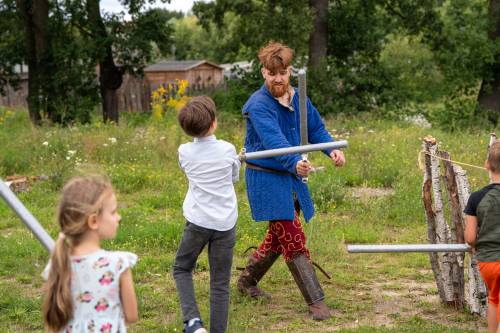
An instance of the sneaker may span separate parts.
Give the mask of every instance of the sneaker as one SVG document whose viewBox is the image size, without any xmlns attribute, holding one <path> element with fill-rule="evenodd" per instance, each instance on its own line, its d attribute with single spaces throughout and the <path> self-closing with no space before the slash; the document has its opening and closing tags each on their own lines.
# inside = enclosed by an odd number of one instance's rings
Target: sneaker
<svg viewBox="0 0 500 333">
<path fill-rule="evenodd" d="M 206 329 L 204 328 L 203 323 L 200 319 L 196 318 L 185 322 L 184 327 L 184 332 L 187 333 L 208 333 Z"/>
</svg>

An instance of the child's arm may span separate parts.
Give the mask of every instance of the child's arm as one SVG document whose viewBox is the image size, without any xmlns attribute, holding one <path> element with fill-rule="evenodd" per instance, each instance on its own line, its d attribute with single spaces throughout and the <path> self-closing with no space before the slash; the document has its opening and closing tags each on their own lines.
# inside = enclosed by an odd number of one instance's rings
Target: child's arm
<svg viewBox="0 0 500 333">
<path fill-rule="evenodd" d="M 138 318 L 138 313 L 136 296 L 134 286 L 131 269 L 127 268 L 120 276 L 120 295 L 124 313 L 125 319 L 128 324 L 136 322 Z"/>
<path fill-rule="evenodd" d="M 243 154 L 243 150 L 240 154 L 237 155 L 236 153 L 236 149 L 233 145 L 231 148 L 231 154 L 230 152 L 231 158 L 235 159 L 234 160 L 232 166 L 232 182 L 235 183 L 239 181 L 239 174 L 241 166 L 240 156 Z"/>
<path fill-rule="evenodd" d="M 239 159 L 237 158 L 236 158 L 233 163 L 232 170 L 232 179 L 233 183 L 235 183 L 239 181 L 239 172 L 241 167 L 241 163 Z"/>
<path fill-rule="evenodd" d="M 466 225 L 464 235 L 465 241 L 472 247 L 474 247 L 476 243 L 477 235 L 477 217 L 475 216 L 470 215 L 466 215 Z"/>
</svg>

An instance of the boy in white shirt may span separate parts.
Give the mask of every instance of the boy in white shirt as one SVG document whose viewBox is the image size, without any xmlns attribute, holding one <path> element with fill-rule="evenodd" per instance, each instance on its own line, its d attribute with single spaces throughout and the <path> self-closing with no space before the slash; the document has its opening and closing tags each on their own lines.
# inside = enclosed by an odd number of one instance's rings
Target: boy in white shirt
<svg viewBox="0 0 500 333">
<path fill-rule="evenodd" d="M 192 277 L 192 272 L 195 267 L 198 256 L 207 244 L 210 270 L 210 333 L 225 333 L 227 328 L 230 293 L 230 280 L 233 252 L 235 241 L 235 226 L 237 218 L 237 201 L 233 183 L 239 180 L 239 170 L 241 165 L 233 145 L 223 140 L 217 140 L 214 134 L 217 127 L 215 103 L 208 96 L 198 96 L 191 99 L 178 115 L 178 120 L 185 133 L 193 137 L 194 141 L 179 146 L 179 165 L 186 175 L 189 182 L 189 187 L 183 205 L 183 214 L 187 221 L 184 230 L 183 236 L 177 252 L 173 268 L 173 273 L 182 309 L 185 333 L 206 333 L 196 302 Z"/>
</svg>

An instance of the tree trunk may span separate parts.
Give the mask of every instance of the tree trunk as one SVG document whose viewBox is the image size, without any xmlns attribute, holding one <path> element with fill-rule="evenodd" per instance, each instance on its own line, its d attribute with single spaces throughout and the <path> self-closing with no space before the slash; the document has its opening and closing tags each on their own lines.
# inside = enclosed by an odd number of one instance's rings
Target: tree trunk
<svg viewBox="0 0 500 333">
<path fill-rule="evenodd" d="M 103 122 L 112 121 L 118 124 L 119 118 L 117 96 L 117 91 L 120 87 L 123 81 L 123 72 L 115 65 L 112 53 L 112 43 L 109 37 L 102 19 L 100 12 L 99 0 L 87 0 L 87 9 L 89 24 L 90 28 L 95 39 L 101 42 L 97 44 L 101 46 L 97 51 L 96 57 L 99 65 L 99 73 L 100 91 L 102 100 Z"/>
<path fill-rule="evenodd" d="M 443 162 L 445 170 L 445 178 L 451 218 L 452 221 L 451 226 L 452 231 L 451 238 L 452 243 L 464 244 L 464 221 L 462 215 L 463 208 L 460 205 L 458 194 L 457 183 L 452 163 L 449 161 L 450 157 L 449 153 L 442 151 L 439 155 L 444 158 Z M 454 292 L 455 306 L 458 308 L 463 308 L 465 304 L 464 301 L 464 261 L 465 253 L 453 253 L 456 262 L 453 266 L 453 270 L 452 279 L 454 287 Z"/>
<path fill-rule="evenodd" d="M 328 0 L 309 0 L 309 7 L 312 9 L 314 17 L 313 24 L 313 29 L 309 37 L 309 51 L 308 68 L 312 69 L 320 65 L 323 60 L 324 62 L 327 52 L 328 30 Z"/>
<path fill-rule="evenodd" d="M 424 179 L 422 189 L 422 199 L 426 215 L 428 236 L 429 243 L 433 244 L 437 243 L 435 214 L 432 207 L 432 194 L 431 190 L 432 186 L 432 177 L 430 157 L 427 153 L 425 157 Z M 443 280 L 437 252 L 429 252 L 429 256 L 434 277 L 440 298 L 444 302 L 446 298 L 444 290 Z M 425 152 L 429 152 L 430 142 L 423 142 L 423 149 Z"/>
<path fill-rule="evenodd" d="M 487 307 L 487 296 L 488 296 L 486 287 L 480 275 L 476 259 L 473 254 L 469 253 L 468 258 L 467 270 L 468 276 L 467 284 L 465 290 L 465 302 L 472 314 L 477 314 L 483 317 L 486 317 Z M 466 172 L 460 167 L 456 165 L 453 165 L 453 169 L 457 185 L 458 197 L 461 210 L 462 218 L 465 219 L 465 214 L 463 211 L 470 195 L 470 186 L 467 179 Z"/>
<path fill-rule="evenodd" d="M 424 176 L 423 193 L 424 207 L 426 212 L 428 227 L 428 235 L 430 243 L 445 244 L 450 244 L 452 240 L 450 228 L 445 217 L 441 186 L 440 163 L 437 157 L 439 154 L 435 138 L 429 137 L 425 137 L 423 145 L 424 151 L 426 152 L 425 161 L 426 166 Z M 463 296 L 463 260 L 461 265 L 460 261 L 455 253 L 444 252 L 430 255 L 431 263 L 440 297 L 444 304 L 458 308 L 463 308 L 464 303 Z M 434 200 L 434 205 L 432 205 L 432 196 Z"/>
<path fill-rule="evenodd" d="M 430 156 L 430 162 L 432 187 L 432 191 L 434 199 L 434 210 L 436 225 L 436 239 L 438 244 L 446 244 L 450 243 L 450 231 L 445 219 L 441 188 L 441 179 L 439 167 L 439 161 L 435 156 Z M 445 298 L 444 303 L 448 305 L 454 305 L 453 279 L 451 278 L 453 270 L 453 262 L 452 253 L 445 253 L 438 253 L 438 256 L 441 267 L 443 283 Z M 434 144 L 429 147 L 430 155 L 437 155 L 437 145 Z"/>
<path fill-rule="evenodd" d="M 45 74 L 48 70 L 44 66 L 50 67 L 47 60 L 50 60 L 50 47 L 48 35 L 48 10 L 49 8 L 47 0 L 36 0 L 32 1 L 24 0 L 16 0 L 16 4 L 20 18 L 23 22 L 25 31 L 26 49 L 26 59 L 29 67 L 28 80 L 28 95 L 27 99 L 30 118 L 35 125 L 40 125 L 45 106 L 45 111 L 50 110 L 50 96 L 44 86 L 45 80 L 49 81 Z"/>
<path fill-rule="evenodd" d="M 490 116 L 490 120 L 497 125 L 500 112 L 500 54 L 496 53 L 494 59 L 494 63 L 489 66 L 489 75 L 483 79 L 478 97 L 478 102 L 480 109 L 483 109 L 493 111 Z M 500 36 L 500 0 L 490 0 L 489 7 L 489 14 L 491 29 L 489 33 L 489 37 L 492 43 L 495 43 Z"/>
</svg>

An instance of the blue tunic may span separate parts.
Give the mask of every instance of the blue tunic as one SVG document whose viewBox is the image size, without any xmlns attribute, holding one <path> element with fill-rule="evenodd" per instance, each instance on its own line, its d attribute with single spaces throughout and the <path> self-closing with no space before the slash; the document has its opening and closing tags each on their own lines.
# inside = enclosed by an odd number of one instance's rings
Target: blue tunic
<svg viewBox="0 0 500 333">
<path fill-rule="evenodd" d="M 314 208 L 308 188 L 296 174 L 296 163 L 301 160 L 300 153 L 269 158 L 249 161 L 253 164 L 266 168 L 288 172 L 288 174 L 280 174 L 246 168 L 246 176 L 247 194 L 253 219 L 257 221 L 282 220 L 294 220 L 294 194 L 295 193 L 306 221 L 310 220 L 314 214 Z M 264 84 L 262 87 L 252 95 L 243 107 L 243 115 L 247 118 L 246 127 L 245 150 L 251 152 L 295 146 L 300 145 L 300 121 L 298 92 L 296 89 L 291 105 L 293 110 L 279 103 L 271 94 Z M 308 141 L 312 144 L 317 143 L 330 142 L 334 140 L 325 128 L 322 120 L 317 110 L 308 98 L 307 102 L 308 122 Z M 332 150 L 326 150 L 325 154 L 329 155 Z"/>
</svg>

